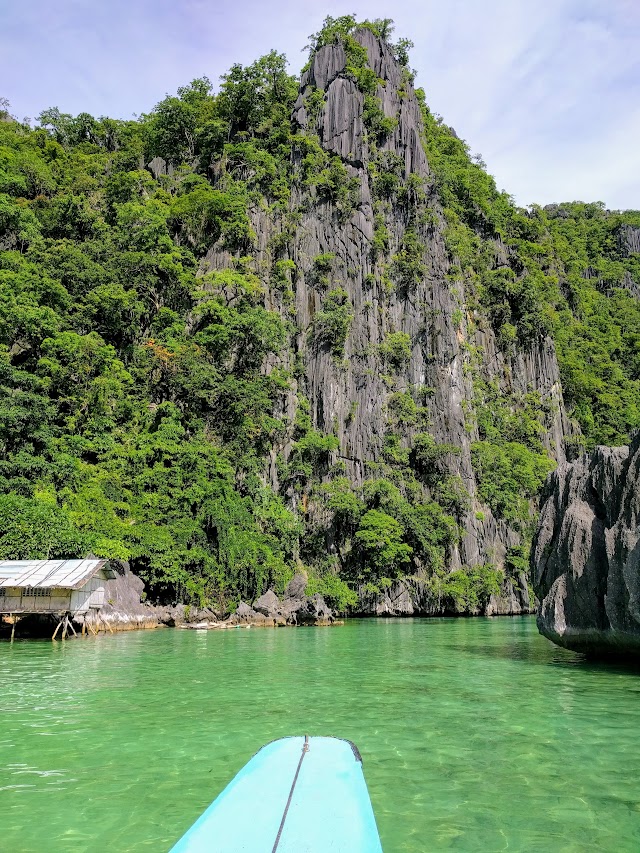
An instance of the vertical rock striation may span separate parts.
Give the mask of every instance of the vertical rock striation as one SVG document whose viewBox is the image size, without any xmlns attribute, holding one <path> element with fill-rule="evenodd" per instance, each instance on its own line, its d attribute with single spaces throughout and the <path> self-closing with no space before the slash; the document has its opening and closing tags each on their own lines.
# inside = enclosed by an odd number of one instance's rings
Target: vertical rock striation
<svg viewBox="0 0 640 853">
<path fill-rule="evenodd" d="M 279 258 L 295 263 L 290 304 L 264 274 L 267 305 L 295 321 L 294 351 L 281 356 L 284 367 L 300 366 L 283 411 L 292 423 L 301 397 L 308 399 L 314 428 L 336 436 L 340 445 L 331 462 L 341 464 L 353 485 L 361 485 L 371 467 L 381 462 L 391 394 L 400 390 L 423 396 L 430 415 L 427 429 L 436 442 L 454 445 L 461 451 L 449 460 L 450 473 L 459 475 L 470 497 L 470 506 L 458 520 L 465 533 L 450 555 L 451 568 L 482 563 L 502 565 L 507 548 L 520 543 L 520 535 L 478 502 L 470 445 L 479 438 L 473 419 L 472 353 L 480 354 L 473 367 L 485 379 L 496 380 L 503 391 L 525 394 L 536 390 L 552 407 L 542 442 L 561 463 L 568 429 L 553 342 L 549 339 L 507 355 L 498 346 L 489 322 L 469 306 L 463 282 L 451 274 L 452 263 L 445 244 L 445 222 L 422 140 L 424 131 L 420 105 L 408 78 L 386 44 L 365 28 L 354 33 L 356 41 L 367 50 L 368 64 L 379 79 L 376 98 L 384 117 L 393 120 L 394 128 L 372 145 L 373 132 L 364 125 L 365 97 L 346 69 L 347 57 L 342 43 L 325 45 L 316 52 L 302 78 L 292 120 L 302 141 L 307 133 L 317 135 L 324 150 L 340 158 L 356 191 L 355 204 L 348 210 L 313 186 L 295 182 L 288 214 L 254 207 L 251 221 L 258 240 L 257 267 L 268 271 Z M 343 353 L 338 355 L 314 334 L 314 321 L 328 292 L 336 287 L 345 290 L 353 315 Z M 424 612 L 419 586 L 400 581 L 390 600 L 361 601 L 365 612 Z M 388 203 L 375 210 L 374 164 L 379 171 L 395 169 L 405 198 L 402 204 Z M 397 270 L 397 259 L 410 232 L 417 235 L 421 248 L 419 276 L 408 283 Z M 390 363 L 381 356 L 381 347 L 394 332 L 409 336 L 409 357 Z M 494 612 L 529 610 L 528 595 L 509 582 L 502 605 L 494 603 Z M 230 256 L 217 245 L 206 256 L 205 270 L 229 266 Z M 269 474 L 275 488 L 279 487 L 275 449 Z M 303 171 L 305 150 L 302 143 L 293 169 Z M 496 267 L 506 263 L 504 247 L 496 244 Z M 289 434 L 279 450 L 284 458 L 291 452 L 292 440 Z M 408 449 L 416 429 L 408 427 L 401 440 Z M 319 272 L 317 258 L 324 258 L 330 272 Z"/>
<path fill-rule="evenodd" d="M 541 602 L 538 618 L 539 631 L 556 643 L 572 650 L 596 653 L 640 654 L 640 432 L 628 447 L 609 448 L 601 446 L 570 464 L 561 465 L 549 478 L 543 498 L 543 506 L 532 553 L 536 590 Z"/>
</svg>

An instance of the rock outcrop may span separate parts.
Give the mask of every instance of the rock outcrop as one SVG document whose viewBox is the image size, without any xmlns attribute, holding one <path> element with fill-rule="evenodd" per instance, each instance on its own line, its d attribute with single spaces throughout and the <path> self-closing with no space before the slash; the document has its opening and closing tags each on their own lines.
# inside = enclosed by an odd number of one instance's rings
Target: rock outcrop
<svg viewBox="0 0 640 853">
<path fill-rule="evenodd" d="M 306 597 L 305 590 L 307 580 L 304 575 L 296 575 L 287 586 L 282 601 L 271 589 L 260 597 L 251 606 L 242 601 L 228 620 L 230 624 L 247 624 L 264 627 L 275 627 L 289 625 L 329 625 L 335 623 L 335 616 L 319 593 Z"/>
<path fill-rule="evenodd" d="M 617 234 L 619 247 L 624 257 L 628 257 L 634 254 L 640 254 L 640 228 L 627 225 L 622 225 L 619 229 Z"/>
<path fill-rule="evenodd" d="M 461 612 L 452 602 L 435 597 L 427 582 L 414 578 L 405 578 L 396 581 L 382 593 L 372 593 L 361 590 L 356 608 L 356 614 L 366 616 L 391 616 L 395 617 L 457 615 Z M 498 595 L 491 595 L 486 603 L 467 613 L 471 615 L 495 616 L 500 615 L 520 615 L 534 612 L 530 597 L 525 573 L 520 573 L 517 578 L 505 577 Z"/>
<path fill-rule="evenodd" d="M 535 611 L 535 599 L 530 593 L 526 572 L 519 572 L 516 577 L 505 577 L 500 590 L 500 594 L 491 596 L 482 614 L 488 616 L 508 616 L 530 614 Z"/>
<path fill-rule="evenodd" d="M 501 567 L 508 549 L 521 543 L 521 535 L 477 499 L 478 485 L 471 458 L 471 446 L 480 436 L 473 418 L 474 376 L 497 384 L 501 392 L 517 396 L 537 392 L 549 409 L 541 438 L 549 453 L 561 462 L 565 459 L 565 437 L 570 431 L 563 404 L 559 372 L 553 343 L 549 337 L 507 353 L 499 346 L 490 323 L 475 308 L 447 248 L 445 220 L 423 142 L 425 131 L 420 105 L 410 81 L 387 44 L 365 28 L 354 33 L 378 79 L 376 102 L 394 128 L 375 142 L 365 126 L 365 98 L 348 70 L 344 46 L 337 42 L 320 47 L 302 76 L 292 119 L 301 137 L 311 133 L 328 153 L 339 157 L 358 196 L 352 208 L 345 208 L 301 179 L 294 182 L 287 214 L 257 206 L 250 212 L 256 243 L 256 269 L 269 270 L 277 259 L 293 263 L 289 292 L 265 280 L 265 305 L 294 321 L 297 331 L 293 353 L 283 353 L 281 366 L 295 377 L 279 415 L 293 425 L 301 399 L 308 405 L 313 428 L 336 436 L 340 448 L 330 454 L 328 465 L 340 468 L 353 486 L 360 486 L 385 459 L 385 435 L 391 430 L 390 407 L 394 393 L 411 393 L 427 410 L 428 431 L 437 443 L 454 445 L 460 452 L 450 457 L 448 474 L 459 478 L 471 501 L 458 520 L 464 535 L 447 557 L 449 568 L 490 563 Z M 344 292 L 353 315 L 341 358 L 315 334 L 314 321 L 332 287 Z M 396 271 L 408 239 L 420 244 L 419 271 L 408 285 Z M 407 335 L 409 351 L 405 363 L 387 364 L 380 354 L 390 334 Z M 274 489 L 281 489 L 279 461 L 288 459 L 295 441 L 291 431 L 273 451 L 268 475 Z M 382 201 L 376 194 L 375 174 L 393 174 L 407 202 Z M 200 272 L 228 268 L 234 260 L 221 240 L 210 248 Z M 310 517 L 323 510 L 293 488 L 286 493 L 293 509 Z M 401 448 L 408 450 L 421 426 L 408 424 L 398 431 Z M 496 240 L 494 250 L 496 269 L 510 266 L 509 249 Z M 301 143 L 295 168 L 303 176 L 305 148 Z M 371 603 L 370 613 L 389 607 L 385 596 Z M 337 559 L 335 543 L 327 541 L 327 551 Z M 505 609 L 517 606 L 510 592 Z M 319 272 L 316 259 L 324 259 L 325 269 Z M 419 601 L 412 598 L 411 607 L 420 609 Z M 411 598 L 415 587 L 404 586 Z"/>
<path fill-rule="evenodd" d="M 640 432 L 627 447 L 599 447 L 570 464 L 562 464 L 548 479 L 543 497 L 542 511 L 533 545 L 532 556 L 536 592 L 541 602 L 537 625 L 541 633 L 559 645 L 586 653 L 640 655 Z"/>
<path fill-rule="evenodd" d="M 115 578 L 105 582 L 105 603 L 99 611 L 89 611 L 85 618 L 88 629 L 99 630 L 123 631 L 144 628 L 154 628 L 166 623 L 166 609 L 143 603 L 144 582 L 131 571 L 128 563 L 121 561 L 111 561 L 111 565 L 117 573 Z"/>
</svg>

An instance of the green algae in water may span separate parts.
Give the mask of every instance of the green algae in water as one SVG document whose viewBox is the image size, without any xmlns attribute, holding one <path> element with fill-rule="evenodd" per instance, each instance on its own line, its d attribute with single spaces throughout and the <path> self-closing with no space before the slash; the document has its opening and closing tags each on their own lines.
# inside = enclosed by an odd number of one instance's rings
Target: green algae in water
<svg viewBox="0 0 640 853">
<path fill-rule="evenodd" d="M 328 734 L 352 739 L 359 747 L 385 851 L 635 851 L 640 849 L 640 751 L 637 746 L 640 681 L 634 670 L 590 664 L 539 637 L 532 618 L 446 620 L 354 620 L 339 628 L 207 632 L 173 631 L 144 632 L 57 643 L 31 641 L 0 645 L 0 844 L 3 849 L 31 853 L 74 851 L 167 851 L 253 753 L 267 741 L 289 734 Z"/>
</svg>

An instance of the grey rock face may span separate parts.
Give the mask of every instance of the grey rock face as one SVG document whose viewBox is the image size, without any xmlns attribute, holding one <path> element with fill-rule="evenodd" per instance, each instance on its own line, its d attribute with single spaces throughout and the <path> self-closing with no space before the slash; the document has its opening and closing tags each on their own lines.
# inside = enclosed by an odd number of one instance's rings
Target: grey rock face
<svg viewBox="0 0 640 853">
<path fill-rule="evenodd" d="M 640 654 L 640 432 L 628 447 L 613 448 L 600 447 L 570 464 L 561 465 L 550 477 L 545 488 L 544 501 L 532 552 L 536 592 L 541 601 L 538 622 L 539 631 L 557 644 L 579 651 L 598 653 Z"/>
<path fill-rule="evenodd" d="M 147 168 L 156 180 L 161 176 L 167 175 L 167 163 L 163 158 L 156 156 L 147 164 Z"/>
<path fill-rule="evenodd" d="M 146 166 L 156 180 L 165 175 L 172 176 L 174 173 L 174 167 L 173 163 L 167 161 L 161 157 L 155 156 Z M 140 165 L 140 169 L 146 168 L 143 160 Z"/>
<path fill-rule="evenodd" d="M 629 225 L 622 225 L 618 231 L 618 240 L 620 248 L 624 255 L 628 258 L 631 254 L 640 253 L 640 228 Z"/>
<path fill-rule="evenodd" d="M 160 608 L 151 606 L 142 602 L 141 598 L 144 590 L 144 582 L 136 575 L 130 571 L 129 563 L 122 561 L 111 561 L 111 566 L 116 570 L 117 574 L 115 578 L 105 582 L 105 603 L 98 613 L 90 611 L 85 618 L 86 622 L 98 625 L 102 623 L 107 624 L 111 630 L 128 630 L 140 628 L 152 628 L 167 622 L 166 608 Z"/>
<path fill-rule="evenodd" d="M 307 581 L 304 575 L 298 574 L 288 583 L 282 602 L 273 591 L 269 590 L 255 601 L 252 606 L 241 601 L 231 618 L 231 622 L 269 626 L 300 625 L 329 625 L 335 621 L 335 617 L 322 596 L 318 593 L 308 597 L 304 593 Z"/>
<path fill-rule="evenodd" d="M 302 625 L 310 625 L 329 624 L 334 621 L 333 614 L 321 595 L 316 593 L 303 601 L 292 614 L 295 618 L 295 624 Z"/>
<path fill-rule="evenodd" d="M 335 621 L 334 615 L 322 596 L 317 593 L 311 596 L 306 596 L 305 591 L 307 580 L 303 574 L 296 574 L 286 587 L 281 612 L 285 616 L 287 624 L 302 625 L 328 625 Z"/>
<path fill-rule="evenodd" d="M 285 599 L 298 599 L 304 597 L 304 594 L 307 582 L 306 577 L 302 574 L 296 574 L 288 584 L 284 592 Z"/>
<path fill-rule="evenodd" d="M 484 611 L 484 615 L 488 616 L 509 615 L 517 615 L 534 612 L 534 603 L 530 597 L 526 574 L 522 571 L 515 579 L 505 578 L 501 588 L 499 596 L 492 595 Z"/>
<path fill-rule="evenodd" d="M 416 578 L 405 578 L 395 582 L 381 594 L 360 593 L 357 610 L 360 615 L 391 616 L 422 616 L 455 615 L 459 612 L 443 601 L 439 601 L 431 592 L 427 583 Z M 499 596 L 491 596 L 485 607 L 477 609 L 473 615 L 495 616 L 500 615 L 516 615 L 533 612 L 525 576 L 523 572 L 518 579 L 505 578 Z"/>
<path fill-rule="evenodd" d="M 244 601 L 240 601 L 236 609 L 236 616 L 241 620 L 247 620 L 254 619 L 258 614 L 253 608 Z"/>
<path fill-rule="evenodd" d="M 300 134 L 315 132 L 325 150 L 341 158 L 350 179 L 357 179 L 357 204 L 347 212 L 299 181 L 293 184 L 288 215 L 257 206 L 251 211 L 252 227 L 257 236 L 255 256 L 265 292 L 265 306 L 296 324 L 294 347 L 300 369 L 278 414 L 293 424 L 300 397 L 309 401 L 313 428 L 336 435 L 340 448 L 330 456 L 330 465 L 341 465 L 353 486 L 359 486 L 370 474 L 371 466 L 383 461 L 383 441 L 389 426 L 389 402 L 394 392 L 410 392 L 418 399 L 422 389 L 430 389 L 424 405 L 428 410 L 428 430 L 437 442 L 456 445 L 461 453 L 451 457 L 449 474 L 459 476 L 470 497 L 470 507 L 458 520 L 465 532 L 460 544 L 448 557 L 450 568 L 487 563 L 502 566 L 507 548 L 520 544 L 520 535 L 478 502 L 476 481 L 471 460 L 471 445 L 480 436 L 468 413 L 473 410 L 471 352 L 477 353 L 481 378 L 497 382 L 502 392 L 520 394 L 536 391 L 551 404 L 542 442 L 560 463 L 565 459 L 565 436 L 571 432 L 563 405 L 559 373 L 553 343 L 549 338 L 510 356 L 500 349 L 488 322 L 467 306 L 464 280 L 454 277 L 445 241 L 445 222 L 422 141 L 424 130 L 420 106 L 411 84 L 387 46 L 366 29 L 353 36 L 366 48 L 369 63 L 381 81 L 376 94 L 384 115 L 398 122 L 378 144 L 377 154 L 368 140 L 363 120 L 364 98 L 345 70 L 346 56 L 341 44 L 326 45 L 317 51 L 302 78 L 292 119 Z M 384 202 L 376 217 L 373 207 L 373 177 L 369 168 L 377 156 L 377 169 L 384 172 L 384 156 L 395 165 L 401 186 L 408 191 L 411 181 L 419 177 L 425 215 L 412 218 L 392 202 Z M 314 334 L 314 319 L 329 291 L 335 288 L 345 289 L 354 315 L 341 359 Z M 394 257 L 401 252 L 407 231 L 413 231 L 425 249 L 420 260 L 424 271 L 408 286 L 394 274 Z M 398 331 L 410 336 L 410 356 L 406 363 L 391 368 L 380 356 L 380 346 L 390 334 Z M 290 302 L 273 284 L 269 272 L 276 260 L 293 260 Z M 279 489 L 277 457 L 287 460 L 293 444 L 292 429 L 273 452 L 268 474 L 272 487 Z M 230 267 L 233 259 L 220 243 L 210 248 L 201 271 Z M 285 352 L 280 360 L 273 359 L 264 368 L 294 369 L 293 353 Z M 321 279 L 314 264 L 318 256 L 333 256 L 330 273 Z M 375 252 L 372 239 L 382 223 L 388 235 L 387 247 Z M 508 248 L 495 241 L 495 268 L 508 264 Z M 400 444 L 410 449 L 417 426 L 404 426 Z M 370 613 L 392 606 L 385 597 L 368 603 Z M 309 516 L 322 511 L 307 494 Z M 303 498 L 292 492 L 289 499 L 294 512 Z M 418 595 L 417 587 L 408 584 L 406 595 Z M 319 110 L 317 89 L 324 94 Z M 294 168 L 302 169 L 302 153 Z M 410 606 L 421 609 L 416 598 Z M 308 102 L 314 92 L 314 109 Z"/>
<path fill-rule="evenodd" d="M 359 600 L 356 608 L 359 615 L 394 616 L 435 615 L 436 610 L 429 607 L 428 600 L 425 594 L 425 586 L 422 582 L 411 579 L 402 579 L 394 583 L 381 594 L 374 594 L 361 590 L 359 592 Z"/>
<path fill-rule="evenodd" d="M 364 99 L 353 81 L 343 78 L 336 78 L 329 87 L 325 109 L 323 113 L 323 121 L 321 137 L 325 148 L 338 155 L 344 160 L 352 163 L 361 166 L 363 161 L 363 139 L 364 129 L 360 110 L 354 115 L 352 107 L 353 102 L 363 105 Z"/>
<path fill-rule="evenodd" d="M 280 615 L 282 611 L 281 602 L 272 590 L 268 590 L 267 592 L 256 600 L 253 605 L 254 610 L 266 616 L 274 617 Z"/>
<path fill-rule="evenodd" d="M 301 79 L 301 88 L 304 88 L 308 83 L 322 90 L 326 91 L 329 85 L 343 70 L 346 64 L 346 55 L 342 44 L 335 44 L 322 46 L 315 54 L 310 69 Z"/>
</svg>

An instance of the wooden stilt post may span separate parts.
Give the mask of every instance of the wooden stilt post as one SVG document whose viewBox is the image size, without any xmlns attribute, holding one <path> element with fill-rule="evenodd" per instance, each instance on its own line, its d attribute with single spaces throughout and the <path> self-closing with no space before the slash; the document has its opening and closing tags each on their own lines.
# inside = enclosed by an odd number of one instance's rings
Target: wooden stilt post
<svg viewBox="0 0 640 853">
<path fill-rule="evenodd" d="M 81 636 L 85 637 L 85 630 L 86 628 L 85 621 L 82 622 Z"/>
<path fill-rule="evenodd" d="M 10 614 L 10 615 L 12 619 L 11 642 L 11 643 L 14 641 L 16 618 L 13 614 Z"/>
<path fill-rule="evenodd" d="M 72 631 L 75 637 L 76 636 L 77 638 L 77 633 L 72 623 L 72 619 L 68 619 L 68 624 Z"/>
<path fill-rule="evenodd" d="M 56 628 L 52 637 L 52 641 L 55 640 L 57 634 L 63 623 L 63 620 L 61 619 L 58 624 Z"/>
</svg>

